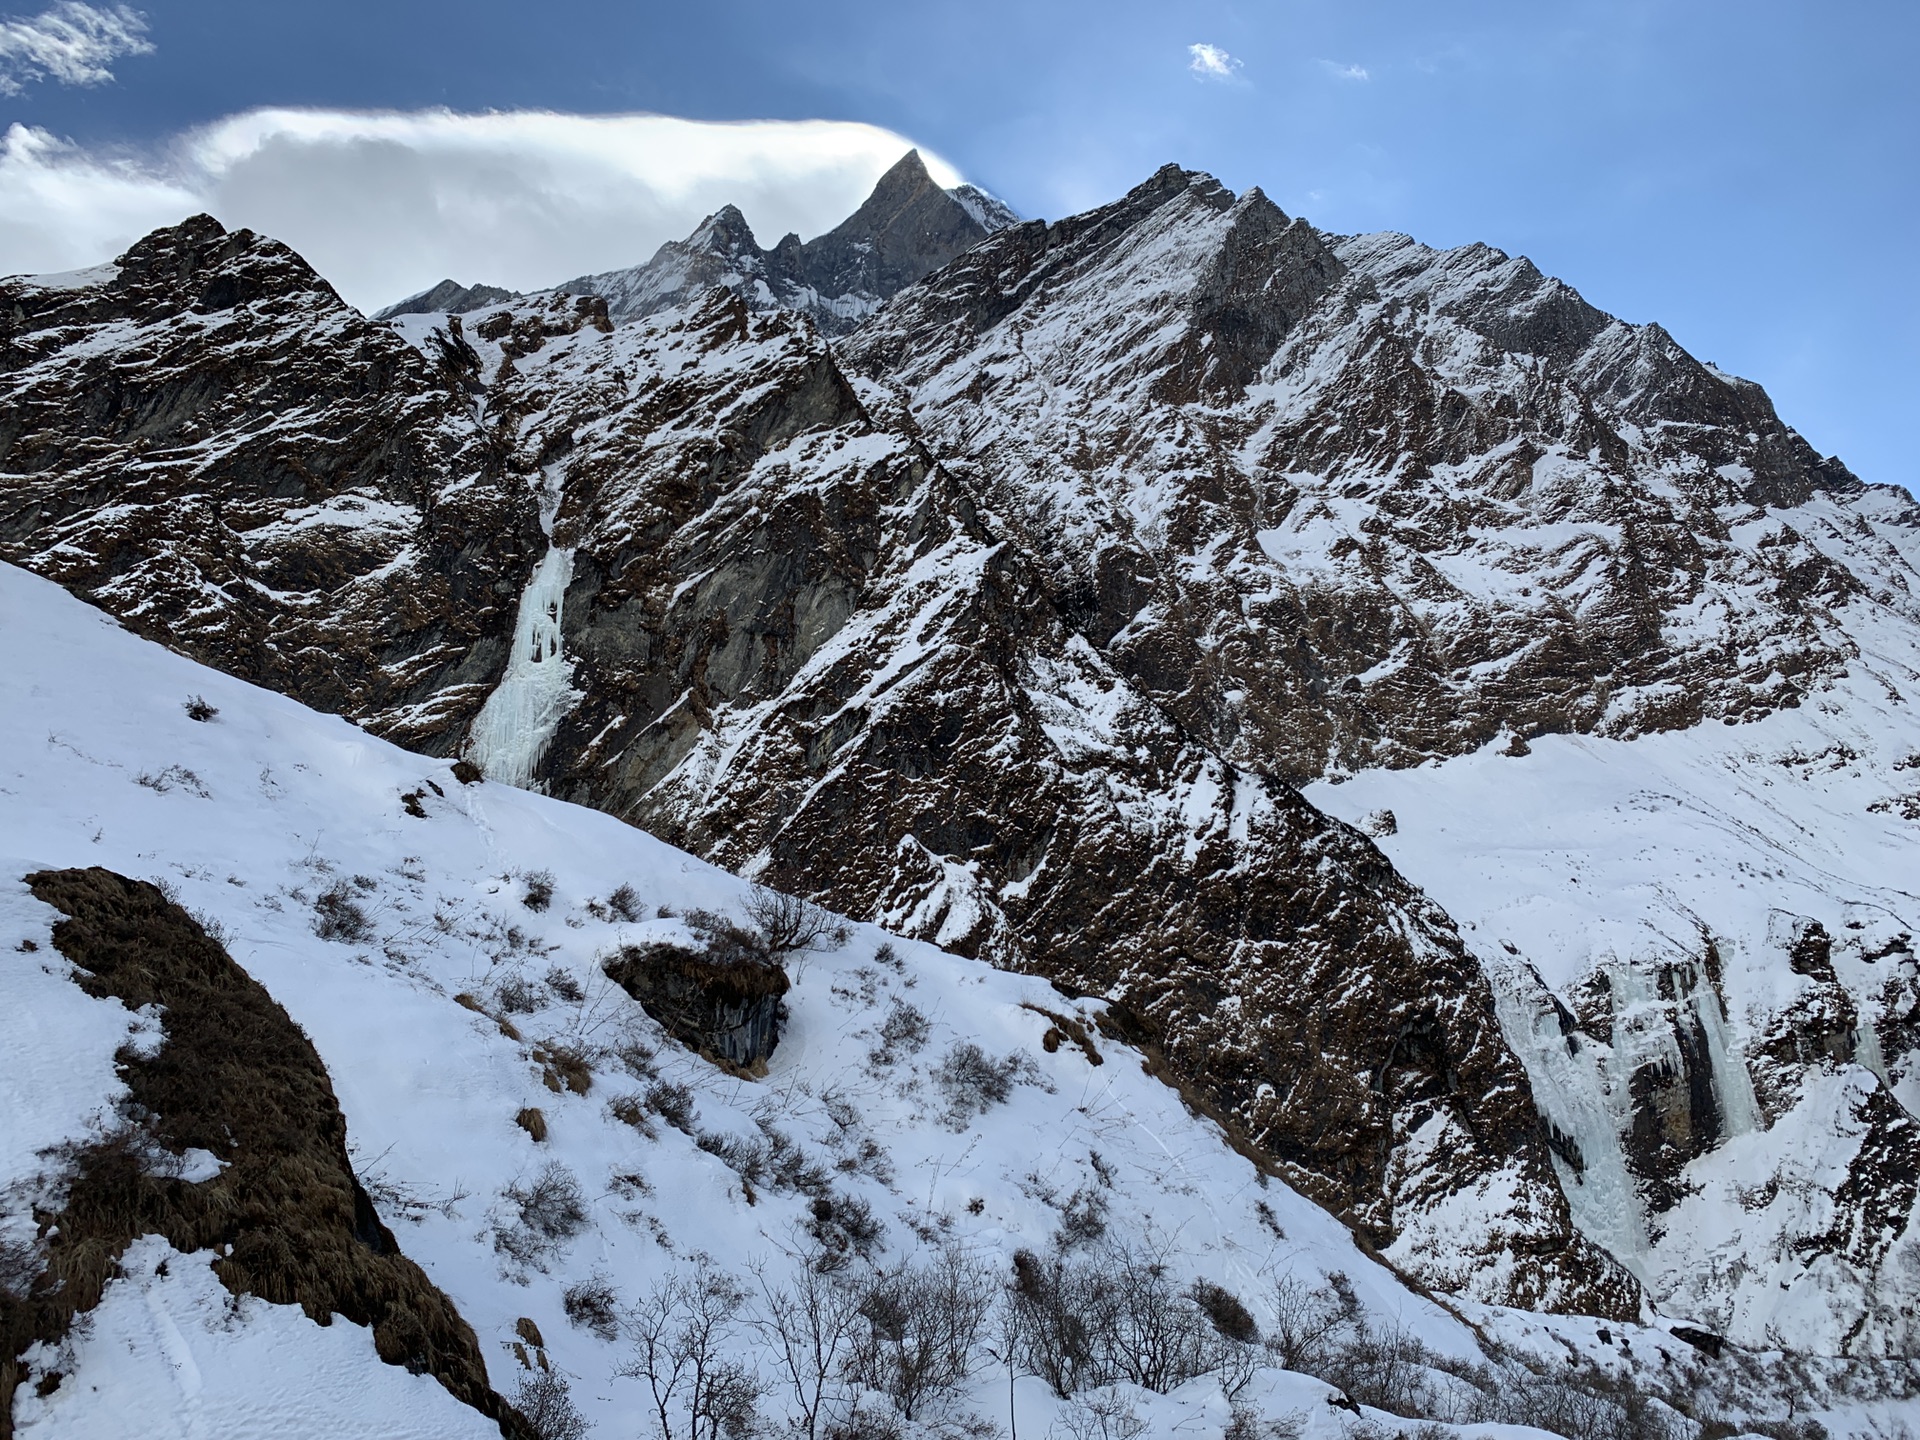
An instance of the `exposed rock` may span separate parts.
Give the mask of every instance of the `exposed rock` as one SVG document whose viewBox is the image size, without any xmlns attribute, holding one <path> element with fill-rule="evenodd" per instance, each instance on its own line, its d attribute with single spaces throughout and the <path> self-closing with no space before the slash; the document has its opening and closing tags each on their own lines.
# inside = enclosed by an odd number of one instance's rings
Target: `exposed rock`
<svg viewBox="0 0 1920 1440">
<path fill-rule="evenodd" d="M 702 951 L 668 943 L 657 943 L 644 947 L 627 946 L 605 964 L 605 972 L 673 1036 L 692 1049 L 729 1068 L 748 1074 L 764 1074 L 766 1062 L 778 1045 L 782 998 L 790 987 L 789 977 L 777 962 L 764 955 Z"/>
<path fill-rule="evenodd" d="M 519 292 L 485 284 L 465 286 L 451 279 L 444 279 L 432 287 L 377 311 L 371 318 L 377 321 L 389 320 L 398 316 L 418 314 L 463 314 L 492 305 L 520 298 Z"/>
<path fill-rule="evenodd" d="M 1571 730 L 1626 735 L 1791 706 L 1854 653 L 1842 611 L 1887 604 L 1914 611 L 1907 590 L 1886 591 L 1876 558 L 1917 519 L 1910 496 L 1861 483 L 1780 423 L 1760 388 L 1695 361 L 1658 327 L 1621 324 L 1529 265 L 1483 245 L 1436 252 L 1401 236 L 1331 237 L 1284 216 L 1255 190 L 1237 199 L 1209 177 L 1168 167 L 1117 203 L 1064 221 L 1007 228 L 895 300 L 844 345 L 849 366 L 904 390 L 928 443 L 1016 544 L 1040 559 L 1047 592 L 1071 623 L 1195 735 L 1250 769 L 1296 778 L 1464 752 L 1510 731 L 1515 755 L 1531 734 Z"/>
<path fill-rule="evenodd" d="M 356 718 L 375 732 L 430 752 L 451 750 L 502 670 L 514 605 L 540 538 L 526 483 L 507 474 L 465 395 L 448 388 L 419 353 L 385 328 L 366 321 L 284 245 L 200 216 L 146 237 L 88 284 L 41 287 L 29 277 L 0 283 L 0 555 L 52 577 L 144 634 L 201 660 Z"/>
</svg>

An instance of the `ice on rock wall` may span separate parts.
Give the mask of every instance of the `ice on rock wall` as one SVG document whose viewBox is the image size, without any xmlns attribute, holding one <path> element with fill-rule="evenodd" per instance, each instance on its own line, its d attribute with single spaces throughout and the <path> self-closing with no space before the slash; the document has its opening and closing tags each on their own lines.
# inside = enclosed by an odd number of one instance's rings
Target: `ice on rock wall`
<svg viewBox="0 0 1920 1440">
<path fill-rule="evenodd" d="M 522 788 L 534 788 L 534 773 L 562 719 L 578 701 L 579 693 L 572 685 L 573 667 L 563 652 L 562 610 L 573 567 L 573 549 L 550 545 L 532 575 L 521 598 L 509 660 L 502 679 L 472 723 L 466 755 L 490 779 Z M 541 526 L 550 537 L 560 498 L 559 486 L 550 479 L 542 499 Z"/>
</svg>

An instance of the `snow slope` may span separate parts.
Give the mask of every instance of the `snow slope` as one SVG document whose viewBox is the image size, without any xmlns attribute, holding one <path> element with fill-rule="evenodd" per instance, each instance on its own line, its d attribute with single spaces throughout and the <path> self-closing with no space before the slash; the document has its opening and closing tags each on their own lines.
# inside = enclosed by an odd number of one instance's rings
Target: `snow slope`
<svg viewBox="0 0 1920 1440">
<path fill-rule="evenodd" d="M 705 1254 L 740 1275 L 756 1257 L 780 1273 L 808 1215 L 803 1197 L 750 1182 L 667 1122 L 648 1137 L 609 1114 L 607 1100 L 644 1087 L 603 1058 L 587 1095 L 549 1089 L 533 1049 L 566 1041 L 598 1057 L 624 1039 L 654 1048 L 659 1081 L 689 1086 L 701 1136 L 752 1138 L 771 1125 L 797 1142 L 882 1221 L 884 1256 L 904 1258 L 948 1238 L 987 1260 L 1051 1241 L 1067 1205 L 1093 1199 L 1114 1232 L 1160 1239 L 1181 1271 L 1206 1275 L 1254 1299 L 1272 1274 L 1346 1272 L 1365 1306 L 1450 1354 L 1477 1354 L 1471 1330 L 1366 1258 L 1328 1214 L 1259 1174 L 1121 1048 L 1103 1041 L 1100 1067 L 1073 1045 L 1042 1049 L 1047 1011 L 1073 1007 L 1041 981 L 1004 974 L 861 926 L 843 949 L 811 957 L 789 997 L 792 1021 L 764 1081 L 733 1080 L 675 1046 L 599 974 L 597 961 L 623 942 L 684 932 L 660 907 L 739 909 L 746 884 L 603 815 L 490 782 L 462 788 L 446 767 L 135 639 L 48 582 L 0 567 L 0 785 L 8 994 L 32 997 L 12 1012 L 0 1083 L 34 1119 L 6 1148 L 9 1221 L 50 1184 L 34 1151 L 87 1132 L 112 1099 L 111 1053 L 140 1022 L 71 988 L 48 936 L 54 913 L 23 895 L 18 877 L 44 866 L 100 865 L 167 883 L 306 1030 L 330 1068 L 360 1172 L 403 1245 L 475 1326 L 502 1394 L 515 1392 L 517 1320 L 530 1318 L 599 1434 L 631 1433 L 638 1383 L 612 1375 L 623 1349 L 567 1322 L 562 1291 L 597 1276 L 628 1303 Z M 143 1241 L 59 1366 L 77 1378 L 16 1407 L 22 1436 L 121 1436 L 138 1394 L 176 1427 L 146 1433 L 305 1434 L 379 1412 L 360 1434 L 478 1434 L 486 1427 L 432 1386 L 377 1363 L 368 1333 L 340 1323 L 324 1331 L 290 1308 L 226 1297 L 198 1264 Z M 553 1162 L 578 1176 L 590 1216 L 582 1232 L 552 1247 L 517 1246 L 508 1191 Z M 932 1072 L 962 1038 L 1024 1061 L 1010 1100 L 979 1114 L 959 1107 Z M 342 881 L 371 924 L 362 944 L 319 939 L 312 900 Z M 1225 1423 L 1225 1400 L 1200 1382 L 1156 1404 L 1162 1423 Z M 1274 1372 L 1249 1393 L 1325 1416 L 1322 1382 Z M 585 905 L 630 883 L 648 920 L 607 922 Z M 453 997 L 464 994 L 496 1010 L 510 989 L 519 1039 Z M 544 912 L 522 904 L 524 875 L 551 872 L 555 898 Z M 1037 1382 L 1020 1382 L 1020 1402 L 1038 1434 L 1053 1405 Z M 924 1020 L 924 1038 L 887 1041 L 881 1027 L 905 1006 Z M 540 1145 L 514 1122 L 523 1107 L 542 1108 L 550 1133 Z M 287 1416 L 280 1428 L 244 1428 L 267 1405 Z M 200 694 L 219 712 L 195 722 L 182 702 Z M 1005 1396 L 983 1380 L 983 1409 Z"/>
</svg>

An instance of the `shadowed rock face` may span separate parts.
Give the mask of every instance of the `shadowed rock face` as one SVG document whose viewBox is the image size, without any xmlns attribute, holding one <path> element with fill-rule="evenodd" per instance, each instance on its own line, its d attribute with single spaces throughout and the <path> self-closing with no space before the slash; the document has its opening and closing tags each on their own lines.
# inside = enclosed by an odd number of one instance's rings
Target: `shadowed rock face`
<svg viewBox="0 0 1920 1440">
<path fill-rule="evenodd" d="M 580 277 L 559 287 L 562 292 L 605 297 L 612 318 L 621 322 L 698 300 L 711 287 L 734 289 L 755 309 L 794 309 L 810 314 L 827 333 L 845 332 L 874 311 L 884 300 L 938 268 L 1013 218 L 1004 206 L 970 187 L 944 191 L 929 175 L 917 151 L 910 151 L 881 178 L 872 194 L 855 213 L 832 230 L 807 242 L 790 233 L 770 250 L 760 249 L 744 214 L 728 205 L 708 218 L 687 240 L 664 244 L 649 262 L 627 269 Z"/>
<path fill-rule="evenodd" d="M 448 387 L 415 349 L 361 317 L 285 245 L 199 217 L 146 237 L 88 285 L 38 286 L 29 276 L 0 282 L 0 556 L 45 573 L 147 635 L 205 662 L 358 719 L 376 732 L 420 749 L 449 751 L 502 669 L 516 599 L 540 535 L 524 480 L 508 474 L 465 397 Z"/>
</svg>

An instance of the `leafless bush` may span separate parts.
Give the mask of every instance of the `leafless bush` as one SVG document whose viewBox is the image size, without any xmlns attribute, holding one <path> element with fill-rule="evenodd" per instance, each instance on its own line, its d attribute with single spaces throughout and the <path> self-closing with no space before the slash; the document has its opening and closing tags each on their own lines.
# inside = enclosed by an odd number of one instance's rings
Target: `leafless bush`
<svg viewBox="0 0 1920 1440">
<path fill-rule="evenodd" d="M 555 889 L 555 878 L 549 870 L 526 872 L 522 877 L 522 902 L 526 909 L 537 912 L 544 912 L 550 907 Z"/>
<path fill-rule="evenodd" d="M 1242 1301 L 1230 1291 L 1207 1279 L 1197 1279 L 1187 1293 L 1222 1337 L 1243 1344 L 1256 1344 L 1261 1338 L 1257 1323 Z"/>
<path fill-rule="evenodd" d="M 163 794 L 175 789 L 182 789 L 201 798 L 211 798 L 210 792 L 195 771 L 176 764 L 168 766 L 158 772 L 144 772 L 135 777 L 137 784 Z"/>
<path fill-rule="evenodd" d="M 1345 1308 L 1334 1294 L 1314 1290 L 1292 1275 L 1284 1275 L 1274 1282 L 1268 1296 L 1273 1318 L 1264 1342 L 1276 1365 L 1286 1370 L 1310 1372 L 1329 1350 L 1349 1321 Z"/>
<path fill-rule="evenodd" d="M 1177 1290 L 1163 1254 L 1110 1241 L 1084 1260 L 1062 1254 L 1045 1261 L 1030 1251 L 1018 1252 L 1008 1299 L 1016 1314 L 1022 1367 L 1047 1382 L 1061 1398 L 1125 1381 L 1162 1393 L 1200 1375 L 1220 1370 L 1231 1395 L 1253 1374 L 1251 1347 L 1220 1334 L 1206 1311 L 1189 1294 Z"/>
<path fill-rule="evenodd" d="M 231 947 L 232 933 L 228 926 L 217 917 L 203 911 L 190 911 L 191 916 L 209 938 L 224 948 Z"/>
<path fill-rule="evenodd" d="M 495 1226 L 495 1248 L 526 1264 L 536 1264 L 550 1251 L 586 1228 L 588 1219 L 584 1193 L 572 1172 L 558 1162 L 549 1162 L 529 1181 L 508 1186 L 503 1194 L 514 1210 L 514 1224 Z"/>
<path fill-rule="evenodd" d="M 649 1087 L 644 1096 L 646 1106 L 671 1126 L 691 1136 L 694 1132 L 696 1118 L 694 1096 L 689 1087 L 669 1082 L 660 1082 Z"/>
<path fill-rule="evenodd" d="M 568 1383 L 561 1376 L 545 1368 L 522 1374 L 514 1399 L 514 1405 L 538 1440 L 584 1440 L 588 1433 L 587 1421 L 571 1400 Z"/>
<path fill-rule="evenodd" d="M 1146 1430 L 1146 1422 L 1139 1417 L 1133 1406 L 1122 1394 L 1110 1389 L 1101 1389 L 1080 1396 L 1076 1402 L 1062 1410 L 1049 1435 L 1060 1434 L 1075 1440 L 1134 1440 Z"/>
<path fill-rule="evenodd" d="M 661 1440 L 717 1440 L 752 1434 L 763 1387 L 758 1376 L 725 1353 L 741 1326 L 746 1294 L 732 1279 L 704 1265 L 692 1274 L 672 1277 L 636 1307 L 629 1320 L 635 1355 L 615 1373 L 646 1382 Z"/>
<path fill-rule="evenodd" d="M 1100 1191 L 1080 1186 L 1060 1208 L 1061 1221 L 1056 1240 L 1062 1251 L 1099 1241 L 1107 1232 L 1107 1201 Z"/>
<path fill-rule="evenodd" d="M 571 1323 L 577 1327 L 587 1330 L 602 1340 L 611 1341 L 617 1338 L 619 1331 L 616 1293 L 604 1278 L 596 1277 L 568 1287 L 563 1295 L 563 1307 Z"/>
<path fill-rule="evenodd" d="M 745 908 L 748 919 L 759 931 L 768 950 L 775 955 L 796 954 L 816 947 L 835 948 L 846 943 L 849 935 L 846 926 L 829 912 L 811 902 L 756 884 L 750 892 Z"/>
<path fill-rule="evenodd" d="M 629 1093 L 617 1096 L 609 1101 L 607 1107 L 608 1113 L 615 1119 L 639 1132 L 643 1138 L 650 1140 L 657 1139 L 659 1133 L 652 1123 L 651 1114 L 642 1096 Z"/>
<path fill-rule="evenodd" d="M 569 1003 L 583 1002 L 587 994 L 576 976 L 562 967 L 556 966 L 548 970 L 545 980 L 547 987 L 560 999 Z"/>
<path fill-rule="evenodd" d="M 859 1305 L 860 1322 L 848 1354 L 846 1372 L 854 1382 L 885 1395 L 909 1422 L 962 1385 L 970 1373 L 975 1347 L 993 1304 L 995 1286 L 984 1270 L 950 1247 L 924 1267 L 907 1264 L 874 1274 L 865 1287 Z"/>
<path fill-rule="evenodd" d="M 631 924 L 646 919 L 646 907 L 633 886 L 628 883 L 621 883 L 607 899 L 606 908 L 615 919 Z"/>
<path fill-rule="evenodd" d="M 808 1233 L 823 1252 L 821 1263 L 836 1266 L 844 1264 L 852 1257 L 871 1258 L 885 1232 L 885 1227 L 864 1199 L 855 1195 L 830 1193 L 816 1196 L 811 1203 L 807 1225 Z"/>
<path fill-rule="evenodd" d="M 972 1041 L 962 1041 L 951 1050 L 933 1074 L 948 1100 L 947 1124 L 962 1130 L 975 1117 L 1009 1100 L 1016 1079 L 1021 1077 L 1029 1062 L 1016 1053 L 996 1062 Z"/>
<path fill-rule="evenodd" d="M 494 987 L 495 1004 L 500 1011 L 510 1014 L 532 1013 L 542 1008 L 543 999 L 521 974 L 515 972 L 505 976 Z"/>
<path fill-rule="evenodd" d="M 896 997 L 892 1001 L 878 1032 L 878 1042 L 868 1057 L 868 1064 L 876 1069 L 890 1067 L 903 1057 L 911 1056 L 923 1048 L 931 1032 L 931 1023 L 920 1009 Z"/>
<path fill-rule="evenodd" d="M 183 707 L 188 717 L 194 721 L 204 723 L 212 721 L 220 713 L 217 707 L 198 694 L 189 697 L 184 703 Z"/>
<path fill-rule="evenodd" d="M 367 942 L 373 936 L 373 927 L 370 919 L 345 882 L 337 882 L 317 897 L 313 903 L 315 915 L 314 928 L 316 935 L 325 940 L 354 944 Z"/>
<path fill-rule="evenodd" d="M 1262 1419 L 1249 1405 L 1236 1404 L 1231 1407 L 1229 1423 L 1224 1433 L 1223 1440 L 1300 1440 L 1307 1427 L 1307 1415 L 1301 1411 L 1290 1411 L 1281 1416 Z"/>
</svg>

